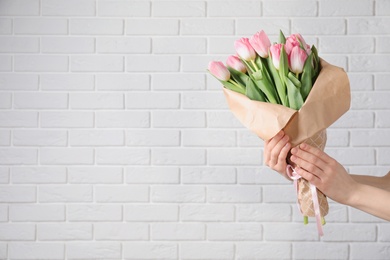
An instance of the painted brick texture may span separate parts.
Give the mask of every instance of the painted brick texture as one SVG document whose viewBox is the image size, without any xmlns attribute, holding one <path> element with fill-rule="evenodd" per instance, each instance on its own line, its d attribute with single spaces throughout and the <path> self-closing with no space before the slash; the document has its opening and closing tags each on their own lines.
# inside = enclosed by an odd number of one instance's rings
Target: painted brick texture
<svg viewBox="0 0 390 260">
<path fill-rule="evenodd" d="M 200 0 L 152 0 L 148 1 L 114 0 L 0 0 L 0 259 L 237 259 L 390 259 L 390 224 L 365 213 L 331 201 L 324 237 L 319 239 L 313 219 L 305 227 L 295 203 L 295 195 L 291 183 L 263 165 L 263 141 L 242 126 L 229 110 L 218 82 L 205 71 L 210 60 L 224 60 L 234 52 L 233 43 L 237 38 L 250 36 L 262 28 L 268 33 L 272 41 L 276 40 L 280 29 L 286 34 L 301 33 L 309 43 L 317 46 L 321 57 L 347 71 L 351 83 L 352 97 L 351 110 L 328 129 L 327 152 L 341 162 L 351 173 L 381 176 L 390 170 L 390 50 L 390 5 L 388 0 L 254 0 L 250 1 Z"/>
</svg>

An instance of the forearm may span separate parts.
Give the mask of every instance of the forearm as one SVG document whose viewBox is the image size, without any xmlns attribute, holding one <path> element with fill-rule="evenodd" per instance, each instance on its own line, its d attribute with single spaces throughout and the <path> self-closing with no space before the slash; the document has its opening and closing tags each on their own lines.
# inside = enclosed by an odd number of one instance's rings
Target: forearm
<svg viewBox="0 0 390 260">
<path fill-rule="evenodd" d="M 390 222 L 390 192 L 387 190 L 381 189 L 377 187 L 363 184 L 358 184 L 357 189 L 353 193 L 351 197 L 345 204 L 356 208 L 373 215 L 386 220 Z"/>
<path fill-rule="evenodd" d="M 351 174 L 350 176 L 357 182 L 363 184 L 369 185 L 381 189 L 385 190 L 390 191 L 390 173 L 389 173 L 386 175 L 381 177 L 362 175 L 355 175 Z"/>
</svg>

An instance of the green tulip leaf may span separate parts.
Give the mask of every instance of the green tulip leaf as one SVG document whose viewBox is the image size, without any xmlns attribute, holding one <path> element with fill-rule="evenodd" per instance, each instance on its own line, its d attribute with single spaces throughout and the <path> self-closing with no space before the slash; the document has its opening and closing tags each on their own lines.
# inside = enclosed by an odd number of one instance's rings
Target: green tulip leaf
<svg viewBox="0 0 390 260">
<path fill-rule="evenodd" d="M 283 34 L 282 30 L 280 30 L 279 37 L 279 43 L 285 44 L 286 43 L 286 39 L 284 33 Z"/>
<path fill-rule="evenodd" d="M 241 85 L 245 86 L 248 78 L 250 77 L 247 74 L 243 73 L 240 71 L 234 69 L 230 67 L 227 67 L 230 73 L 231 73 L 231 77 L 238 83 Z"/>
<path fill-rule="evenodd" d="M 303 100 L 307 100 L 306 99 L 310 92 L 312 87 L 313 83 L 312 79 L 314 75 L 314 70 L 312 66 L 312 64 L 314 56 L 313 52 L 312 52 L 305 62 L 301 79 L 301 85 L 302 83 L 301 89 L 300 89 Z"/>
<path fill-rule="evenodd" d="M 264 93 L 267 99 L 270 103 L 276 104 L 280 104 L 278 97 L 278 96 L 275 89 L 272 85 L 267 82 L 263 80 L 258 80 L 260 81 L 255 81 L 256 86 Z"/>
<path fill-rule="evenodd" d="M 289 72 L 288 75 L 288 77 L 293 83 L 297 88 L 301 88 L 301 83 L 292 72 Z"/>
<path fill-rule="evenodd" d="M 277 93 L 282 104 L 283 105 L 288 107 L 289 106 L 288 102 L 287 93 L 286 85 L 285 87 L 284 81 L 282 81 L 277 70 L 276 69 L 273 64 L 271 56 L 270 55 L 267 59 L 267 63 L 270 74 L 272 76 L 275 86 Z"/>
<path fill-rule="evenodd" d="M 258 70 L 260 71 L 257 71 L 251 74 L 253 80 L 257 81 L 258 80 L 262 80 L 263 78 L 262 71 Z"/>
<path fill-rule="evenodd" d="M 304 102 L 303 103 L 303 99 L 299 90 L 294 84 L 288 77 L 286 77 L 286 81 L 288 97 L 289 101 L 290 108 L 297 110 L 299 110 L 302 106 Z"/>
<path fill-rule="evenodd" d="M 254 100 L 265 102 L 267 101 L 264 95 L 261 91 L 255 84 L 252 79 L 248 77 L 247 83 L 246 86 L 246 95 L 249 99 Z"/>
</svg>

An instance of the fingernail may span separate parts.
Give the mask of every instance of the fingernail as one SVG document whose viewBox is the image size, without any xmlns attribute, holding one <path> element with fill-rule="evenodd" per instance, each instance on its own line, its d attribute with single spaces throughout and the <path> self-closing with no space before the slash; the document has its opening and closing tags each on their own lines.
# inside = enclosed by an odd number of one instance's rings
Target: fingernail
<svg viewBox="0 0 390 260">
<path fill-rule="evenodd" d="M 295 161 L 296 160 L 296 156 L 291 155 L 293 156 L 290 157 L 291 161 Z"/>
<path fill-rule="evenodd" d="M 297 147 L 296 149 L 295 147 L 291 149 L 291 153 L 296 153 L 297 151 Z"/>
<path fill-rule="evenodd" d="M 301 143 L 300 146 L 300 148 L 305 149 L 306 148 L 306 144 L 305 143 Z"/>
</svg>

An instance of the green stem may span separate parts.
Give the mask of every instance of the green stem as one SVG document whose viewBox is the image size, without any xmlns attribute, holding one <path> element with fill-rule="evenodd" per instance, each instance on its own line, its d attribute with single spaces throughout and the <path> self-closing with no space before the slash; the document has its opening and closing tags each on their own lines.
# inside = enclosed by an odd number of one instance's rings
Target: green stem
<svg viewBox="0 0 390 260">
<path fill-rule="evenodd" d="M 251 60 L 251 62 L 254 67 L 256 71 L 259 71 L 259 69 L 254 61 L 255 60 Z"/>
<path fill-rule="evenodd" d="M 228 82 L 231 83 L 241 89 L 245 92 L 245 88 L 236 82 L 230 79 L 229 78 Z"/>
<path fill-rule="evenodd" d="M 304 216 L 303 221 L 303 222 L 306 226 L 308 223 L 308 216 Z"/>
<path fill-rule="evenodd" d="M 323 217 L 321 217 L 321 221 L 322 225 L 325 225 L 326 223 L 325 218 Z"/>
</svg>

